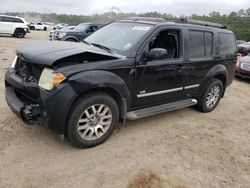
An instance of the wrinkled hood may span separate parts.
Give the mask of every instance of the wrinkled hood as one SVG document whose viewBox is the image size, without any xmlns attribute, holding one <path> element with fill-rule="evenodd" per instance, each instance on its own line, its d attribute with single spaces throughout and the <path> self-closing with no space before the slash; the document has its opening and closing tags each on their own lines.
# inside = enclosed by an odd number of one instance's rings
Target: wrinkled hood
<svg viewBox="0 0 250 188">
<path fill-rule="evenodd" d="M 112 59 L 116 59 L 121 58 L 121 56 L 116 54 L 112 54 L 101 49 L 93 46 L 87 45 L 83 43 L 64 42 L 58 41 L 45 41 L 47 42 L 31 43 L 23 46 L 19 48 L 16 52 L 19 57 L 31 63 L 36 64 L 51 66 L 56 62 L 57 62 L 61 59 L 76 55 L 85 55 L 98 56 L 99 60 Z"/>
</svg>

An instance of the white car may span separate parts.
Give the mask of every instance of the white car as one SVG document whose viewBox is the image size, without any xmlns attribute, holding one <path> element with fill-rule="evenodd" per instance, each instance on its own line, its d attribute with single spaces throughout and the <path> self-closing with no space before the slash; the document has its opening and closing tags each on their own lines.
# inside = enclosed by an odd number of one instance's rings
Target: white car
<svg viewBox="0 0 250 188">
<path fill-rule="evenodd" d="M 48 26 L 41 22 L 39 22 L 35 24 L 30 24 L 30 30 L 42 30 L 47 31 L 48 27 Z"/>
<path fill-rule="evenodd" d="M 62 29 L 63 28 L 69 25 L 64 23 L 58 23 L 60 24 L 56 24 L 53 29 L 54 30 Z"/>
<path fill-rule="evenodd" d="M 24 18 L 16 17 L 17 16 L 0 15 L 0 34 L 9 34 L 15 37 L 20 38 L 24 38 L 27 32 L 29 34 L 28 23 Z"/>
</svg>

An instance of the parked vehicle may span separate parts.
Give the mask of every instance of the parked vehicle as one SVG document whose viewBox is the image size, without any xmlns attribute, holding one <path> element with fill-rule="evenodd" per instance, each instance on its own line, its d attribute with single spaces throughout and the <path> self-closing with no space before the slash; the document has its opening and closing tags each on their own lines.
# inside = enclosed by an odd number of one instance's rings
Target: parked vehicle
<svg viewBox="0 0 250 188">
<path fill-rule="evenodd" d="M 250 78 L 250 53 L 246 55 L 245 56 L 241 54 L 239 54 L 237 61 L 236 67 L 235 70 L 235 74 L 237 77 L 246 78 Z"/>
<path fill-rule="evenodd" d="M 0 15 L 0 34 L 8 34 L 18 38 L 24 38 L 27 32 L 28 34 L 29 32 L 29 30 L 27 25 L 28 23 L 24 18 L 16 17 L 17 16 Z"/>
<path fill-rule="evenodd" d="M 68 26 L 70 24 L 62 23 L 58 23 L 60 24 L 56 24 L 53 28 L 53 30 L 59 30 L 63 28 L 64 27 Z"/>
<path fill-rule="evenodd" d="M 29 26 L 31 31 L 32 30 L 42 30 L 47 31 L 48 27 L 47 25 L 41 22 L 39 22 L 35 24 L 33 23 L 32 22 Z"/>
<path fill-rule="evenodd" d="M 59 34 L 58 31 L 61 30 L 61 33 L 63 31 L 64 32 L 70 30 L 74 30 L 76 26 L 65 26 L 67 27 L 63 27 L 62 29 L 54 30 L 50 31 L 49 36 L 51 41 L 52 40 L 56 40 L 54 39 L 58 37 L 59 36 L 55 36 Z"/>
<path fill-rule="evenodd" d="M 239 45 L 238 46 L 238 52 L 243 55 L 243 56 L 248 54 L 249 52 L 250 54 L 250 42 L 245 42 L 247 43 L 243 43 Z"/>
<path fill-rule="evenodd" d="M 45 42 L 34 44 L 28 44 L 16 50 L 17 56 L 5 76 L 6 100 L 12 111 L 26 122 L 31 123 L 40 122 L 55 132 L 62 135 L 67 134 L 69 140 L 76 146 L 82 148 L 95 146 L 102 143 L 110 137 L 119 121 L 124 123 L 128 120 L 133 120 L 173 110 L 196 105 L 201 112 L 210 112 L 214 110 L 225 93 L 226 89 L 233 81 L 237 54 L 236 40 L 233 32 L 226 29 L 207 26 L 207 23 L 202 26 L 186 23 L 159 22 L 159 20 L 140 18 L 134 18 L 114 22 L 109 24 L 92 34 L 81 43 L 68 43 L 66 46 L 64 42 Z"/>
<path fill-rule="evenodd" d="M 76 26 L 74 30 L 70 30 L 66 31 L 60 30 L 56 32 L 55 31 L 55 36 L 54 40 L 66 41 L 73 42 L 79 42 L 81 41 L 91 34 L 99 29 L 103 26 L 103 24 L 87 23 L 82 23 L 77 26 Z"/>
<path fill-rule="evenodd" d="M 247 41 L 242 40 L 238 40 L 236 41 L 237 45 L 239 45 L 245 43 Z"/>
</svg>

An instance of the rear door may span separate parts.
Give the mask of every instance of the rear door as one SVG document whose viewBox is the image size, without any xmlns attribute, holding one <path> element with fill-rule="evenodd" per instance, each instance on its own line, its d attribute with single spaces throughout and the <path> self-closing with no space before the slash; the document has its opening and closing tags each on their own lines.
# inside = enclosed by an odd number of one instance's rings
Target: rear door
<svg viewBox="0 0 250 188">
<path fill-rule="evenodd" d="M 3 16 L 1 22 L 1 33 L 8 34 L 13 34 L 15 27 L 15 25 L 14 18 L 8 17 Z"/>
</svg>

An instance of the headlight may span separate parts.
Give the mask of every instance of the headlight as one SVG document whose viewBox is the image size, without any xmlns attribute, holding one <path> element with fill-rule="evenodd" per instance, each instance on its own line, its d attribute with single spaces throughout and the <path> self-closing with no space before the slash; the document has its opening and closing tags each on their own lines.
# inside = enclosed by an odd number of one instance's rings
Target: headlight
<svg viewBox="0 0 250 188">
<path fill-rule="evenodd" d="M 58 36 L 60 38 L 62 38 L 66 36 L 66 33 L 64 32 L 60 32 Z"/>
<path fill-rule="evenodd" d="M 63 74 L 61 73 L 54 73 L 52 69 L 48 68 L 44 68 L 40 77 L 39 81 L 38 86 L 46 90 L 50 90 L 54 87 L 58 85 L 63 81 L 65 80 L 65 78 Z"/>
<path fill-rule="evenodd" d="M 16 55 L 11 65 L 11 68 L 15 68 L 15 66 L 17 61 L 17 57 Z"/>
<path fill-rule="evenodd" d="M 250 64 L 249 63 L 245 63 L 241 62 L 240 64 L 240 68 L 247 71 L 250 71 Z"/>
</svg>

